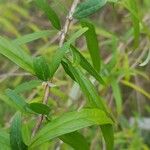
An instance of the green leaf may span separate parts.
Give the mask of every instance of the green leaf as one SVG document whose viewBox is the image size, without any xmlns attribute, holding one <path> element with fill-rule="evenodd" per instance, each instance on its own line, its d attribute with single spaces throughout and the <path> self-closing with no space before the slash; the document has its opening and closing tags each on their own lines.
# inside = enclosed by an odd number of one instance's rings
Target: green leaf
<svg viewBox="0 0 150 150">
<path fill-rule="evenodd" d="M 60 21 L 59 18 L 55 12 L 50 6 L 47 1 L 48 0 L 35 0 L 36 5 L 42 10 L 51 22 L 54 27 L 59 30 L 61 29 Z"/>
<path fill-rule="evenodd" d="M 36 75 L 40 80 L 47 81 L 51 75 L 49 67 L 44 57 L 40 56 L 39 57 L 35 57 L 33 60 L 33 65 L 35 72 Z"/>
<path fill-rule="evenodd" d="M 80 3 L 77 7 L 75 12 L 74 15 L 75 18 L 80 19 L 84 18 L 96 12 L 102 7 L 106 4 L 107 0 L 87 0 L 84 2 Z"/>
<path fill-rule="evenodd" d="M 106 112 L 107 113 L 106 107 L 105 106 L 102 100 L 95 89 L 92 83 L 87 79 L 86 78 L 84 74 L 82 73 L 81 69 L 73 67 L 69 61 L 70 60 L 65 59 L 65 60 L 68 65 L 70 71 L 74 76 L 76 80 L 80 86 L 81 90 L 83 91 L 89 102 L 90 106 L 91 107 L 98 108 Z M 106 143 L 106 147 L 108 147 L 108 150 L 113 150 L 114 142 L 113 127 L 112 125 L 110 126 L 101 126 L 101 129 Z"/>
<path fill-rule="evenodd" d="M 113 126 L 109 124 L 105 125 L 101 125 L 101 129 L 105 140 L 106 145 L 106 149 L 109 150 L 114 150 L 114 133 Z"/>
<path fill-rule="evenodd" d="M 25 92 L 30 91 L 34 88 L 35 88 L 41 84 L 42 84 L 42 82 L 38 80 L 31 80 L 33 81 L 25 82 L 15 88 L 14 91 L 19 94 L 20 93 L 21 93 Z"/>
<path fill-rule="evenodd" d="M 10 101 L 12 101 L 12 102 L 18 110 L 23 111 L 21 112 L 26 112 L 27 110 L 27 103 L 26 103 L 24 98 L 20 96 L 14 91 L 10 89 L 7 89 L 6 92 L 7 97 L 8 96 Z"/>
<path fill-rule="evenodd" d="M 45 30 L 44 31 L 40 31 L 28 34 L 20 37 L 12 41 L 14 43 L 17 45 L 22 45 L 36 40 L 42 38 L 53 34 L 57 32 L 53 30 L 54 31 Z"/>
<path fill-rule="evenodd" d="M 53 58 L 50 65 L 51 76 L 52 78 L 54 74 L 58 68 L 62 60 L 65 55 L 67 50 L 69 50 L 71 44 L 84 33 L 88 30 L 87 28 L 83 28 L 79 30 L 72 35 L 67 41 L 68 42 L 65 42 L 63 46 L 57 50 L 57 51 L 53 57 Z"/>
<path fill-rule="evenodd" d="M 76 131 L 86 127 L 94 125 L 111 124 L 113 123 L 111 119 L 101 110 L 97 109 L 84 109 L 86 110 L 82 110 L 79 112 L 70 112 L 63 115 L 57 118 L 49 123 L 41 129 L 33 139 L 30 146 L 32 148 L 48 141 L 52 139 L 68 133 Z"/>
<path fill-rule="evenodd" d="M 133 23 L 134 33 L 134 44 L 135 48 L 138 47 L 139 43 L 140 33 L 140 23 L 139 10 L 138 9 L 136 0 L 126 0 L 124 1 L 123 2 L 124 6 L 128 9 L 131 15 L 132 23 Z"/>
<path fill-rule="evenodd" d="M 82 20 L 81 23 L 82 27 L 87 27 L 88 29 L 84 35 L 85 35 L 88 49 L 89 50 L 92 61 L 94 67 L 97 71 L 98 72 L 100 71 L 101 61 L 100 55 L 100 51 L 98 43 L 99 43 L 97 37 L 94 25 L 86 20 Z"/>
<path fill-rule="evenodd" d="M 88 145 L 87 141 L 83 135 L 78 132 L 71 132 L 73 133 L 69 133 L 64 135 L 58 138 L 60 139 L 65 143 L 70 145 L 70 146 L 76 150 L 89 150 L 89 143 Z"/>
<path fill-rule="evenodd" d="M 18 46 L 13 43 L 10 41 L 4 38 L 0 37 L 0 53 L 5 56 L 12 61 L 25 70 L 33 74 L 34 74 L 33 66 L 33 62 L 32 57 L 31 57 L 24 51 Z"/>
<path fill-rule="evenodd" d="M 40 103 L 30 103 L 28 106 L 31 110 L 39 114 L 48 115 L 50 111 L 50 109 L 47 105 Z"/>
<path fill-rule="evenodd" d="M 119 115 L 122 111 L 122 97 L 120 88 L 118 83 L 117 80 L 113 79 L 111 82 L 111 86 L 113 91 L 113 93 L 116 103 L 117 108 L 117 112 Z"/>
<path fill-rule="evenodd" d="M 21 113 L 19 112 L 17 112 L 13 118 L 13 120 L 11 124 L 10 135 L 10 139 L 11 149 L 14 150 L 26 150 L 28 149 L 26 145 L 24 143 L 22 137 L 22 132 L 21 130 L 22 126 L 21 117 Z"/>
<path fill-rule="evenodd" d="M 65 61 L 68 65 L 69 69 L 74 76 L 76 80 L 80 86 L 81 89 L 89 101 L 90 106 L 93 107 L 99 108 L 105 111 L 106 111 L 106 109 L 103 102 L 97 92 L 95 88 L 91 82 L 86 78 L 82 71 L 79 67 L 76 67 L 72 66 L 72 65 L 69 60 L 65 59 Z"/>
<path fill-rule="evenodd" d="M 75 77 L 74 76 L 70 70 L 69 71 L 69 67 L 68 64 L 64 61 L 61 62 L 61 63 L 65 71 L 72 79 L 72 80 L 76 81 Z"/>
<path fill-rule="evenodd" d="M 71 48 L 74 53 L 74 56 L 75 54 L 78 58 L 79 56 L 80 61 L 79 62 L 82 68 L 83 68 L 98 81 L 100 82 L 98 83 L 104 84 L 104 82 L 102 78 L 99 74 L 91 65 L 84 57 L 76 48 L 72 46 Z"/>
<path fill-rule="evenodd" d="M 0 148 L 3 148 L 3 150 L 11 150 L 10 143 L 10 139 L 9 134 L 2 130 L 0 130 Z"/>
</svg>

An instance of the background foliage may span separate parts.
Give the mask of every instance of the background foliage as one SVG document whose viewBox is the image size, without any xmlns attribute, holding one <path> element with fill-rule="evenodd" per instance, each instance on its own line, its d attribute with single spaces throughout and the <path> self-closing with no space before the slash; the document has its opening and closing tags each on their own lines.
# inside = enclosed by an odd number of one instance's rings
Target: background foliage
<svg viewBox="0 0 150 150">
<path fill-rule="evenodd" d="M 37 113 L 33 115 L 24 115 L 22 121 L 22 131 L 17 131 L 18 135 L 22 132 L 23 137 L 16 140 L 25 148 L 31 141 L 30 136 L 38 114 L 46 114 L 50 120 L 70 111 L 80 110 L 84 107 L 88 107 L 86 104 L 86 98 L 79 88 L 84 89 L 89 89 L 89 93 L 84 94 L 90 99 L 96 99 L 97 97 L 93 97 L 90 84 L 84 85 L 90 81 L 94 84 L 98 92 L 97 96 L 101 99 L 106 102 L 108 109 L 115 121 L 114 130 L 115 144 L 113 149 L 146 150 L 150 149 L 150 132 L 145 124 L 144 128 L 138 126 L 138 121 L 149 117 L 150 109 L 149 103 L 150 97 L 150 27 L 150 5 L 149 0 L 122 0 L 112 3 L 111 1 L 97 6 L 87 20 L 82 20 L 80 24 L 76 19 L 69 31 L 69 43 L 64 46 L 61 50 L 62 53 L 57 54 L 59 36 L 54 28 L 59 29 L 65 21 L 72 2 L 68 0 L 55 0 L 49 1 L 50 6 L 55 11 L 59 18 L 56 19 L 55 13 L 53 16 L 47 16 L 47 11 L 41 11 L 47 9 L 42 7 L 38 8 L 36 4 L 31 0 L 22 1 L 20 0 L 0 0 L 0 46 L 6 47 L 5 52 L 13 45 L 15 47 L 8 59 L 0 54 L 0 134 L 0 145 L 0 149 L 8 149 L 9 145 L 5 148 L 2 142 L 9 143 L 8 133 L 16 132 L 16 126 L 11 126 L 12 122 L 16 123 L 20 125 L 19 119 L 21 114 L 15 114 L 16 110 L 30 113 L 31 110 Z M 96 126 L 79 130 L 86 138 L 91 150 L 105 149 L 104 141 L 99 130 Z M 63 68 L 71 62 L 63 60 L 62 66 L 58 67 L 61 61 L 60 57 L 63 57 L 67 50 L 69 44 L 73 44 L 77 47 L 71 47 L 71 52 L 74 57 L 73 64 L 74 68 L 69 64 L 73 77 L 80 84 L 80 88 L 77 83 L 72 80 L 65 72 Z M 35 75 L 40 79 L 45 80 L 54 74 L 52 81 L 55 86 L 50 90 L 50 96 L 48 102 L 48 108 L 44 105 L 39 105 L 43 98 L 43 87 L 40 80 L 37 81 Z M 39 150 L 58 149 L 70 150 L 73 148 L 56 138 L 53 140 L 45 143 L 38 147 Z M 90 14 L 81 11 L 82 5 L 76 11 L 74 16 L 78 19 Z M 95 124 L 101 124 L 101 120 L 95 119 L 93 124 L 88 121 L 84 123 L 85 127 Z M 48 73 L 48 66 L 44 62 L 55 62 Z M 24 51 L 19 53 L 15 45 L 19 45 Z M 59 138 L 67 143 L 67 138 L 64 136 Z M 78 40 L 75 39 L 84 33 L 86 38 L 82 37 Z M 37 31 L 36 35 L 23 36 Z M 40 74 L 43 71 L 35 68 L 45 68 L 46 71 Z M 77 115 L 82 118 L 84 111 Z M 33 56 L 38 56 L 41 55 L 44 57 L 36 57 L 32 60 Z M 77 122 L 70 122 L 72 127 Z M 96 33 L 98 38 L 98 45 L 95 37 Z M 18 56 L 18 55 L 24 59 L 23 63 Z M 17 67 L 12 61 L 19 65 L 21 68 Z M 13 100 L 17 102 L 17 106 L 13 104 Z M 77 78 L 78 76 L 82 77 L 82 81 Z M 91 47 L 97 51 L 93 53 Z M 77 114 L 73 114 L 75 120 Z M 35 139 L 43 133 L 39 133 Z M 7 99 L 13 97 L 12 101 Z M 27 99 L 25 103 L 23 96 Z M 133 117 L 135 121 L 131 124 Z M 112 122 L 108 118 L 107 122 Z M 81 54 L 86 58 L 82 58 Z M 58 68 L 57 73 L 54 72 Z M 84 70 L 88 69 L 88 73 Z M 85 142 L 85 150 L 87 148 Z M 55 22 L 52 18 L 55 17 Z M 12 45 L 9 44 L 12 40 Z M 103 6 L 99 11 L 101 5 Z M 91 65 L 87 64 L 89 61 Z M 89 30 L 86 31 L 88 26 Z"/>
</svg>

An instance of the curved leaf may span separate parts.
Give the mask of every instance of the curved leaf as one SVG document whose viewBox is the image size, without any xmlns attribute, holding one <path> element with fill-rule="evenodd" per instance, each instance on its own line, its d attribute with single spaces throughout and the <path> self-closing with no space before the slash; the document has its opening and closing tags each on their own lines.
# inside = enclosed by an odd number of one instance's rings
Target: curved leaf
<svg viewBox="0 0 150 150">
<path fill-rule="evenodd" d="M 42 128 L 33 139 L 30 146 L 32 148 L 48 141 L 52 139 L 68 133 L 75 132 L 73 131 L 79 130 L 86 127 L 94 125 L 100 125 L 109 124 L 113 124 L 112 120 L 106 115 L 104 111 L 97 109 L 85 109 L 78 112 L 70 112 L 63 115 L 55 119 Z"/>
</svg>

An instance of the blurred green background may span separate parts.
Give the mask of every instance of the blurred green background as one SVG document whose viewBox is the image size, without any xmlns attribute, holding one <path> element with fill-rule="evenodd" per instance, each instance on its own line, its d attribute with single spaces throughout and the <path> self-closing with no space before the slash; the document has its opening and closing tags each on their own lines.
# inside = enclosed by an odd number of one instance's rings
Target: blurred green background
<svg viewBox="0 0 150 150">
<path fill-rule="evenodd" d="M 96 31 L 99 39 L 101 57 L 103 60 L 103 69 L 104 75 L 113 77 L 109 85 L 102 89 L 101 86 L 97 85 L 100 95 L 106 100 L 109 107 L 112 111 L 116 119 L 115 134 L 115 150 L 146 150 L 150 149 L 150 70 L 150 64 L 147 60 L 147 63 L 143 65 L 143 61 L 150 59 L 150 0 L 137 0 L 140 19 L 143 24 L 140 24 L 140 39 L 136 49 L 134 46 L 133 26 L 129 10 L 122 4 L 123 0 L 119 0 L 115 5 L 109 3 L 98 12 L 90 17 L 93 23 L 96 27 Z M 37 31 L 48 29 L 52 30 L 51 24 L 41 11 L 38 10 L 32 0 L 0 0 L 0 36 L 6 37 L 10 39 L 14 39 L 23 35 Z M 77 85 L 71 81 L 71 80 L 65 73 L 61 67 L 60 67 L 56 74 L 54 81 L 60 86 L 51 90 L 51 100 L 48 102 L 52 109 L 52 114 L 56 115 L 71 110 L 76 110 L 85 105 L 85 100 Z M 9 127 L 11 118 L 14 114 L 15 110 L 5 103 L 5 98 L 3 95 L 6 88 L 12 88 L 12 89 L 24 81 L 28 81 L 32 79 L 29 74 L 27 74 L 20 69 L 14 64 L 4 57 L 5 56 L 0 55 L 0 127 L 5 128 Z M 23 47 L 27 52 L 33 55 L 44 55 L 47 59 L 51 59 L 58 46 L 58 42 L 57 35 L 53 35 L 53 36 L 36 41 Z M 63 25 L 72 2 L 71 0 L 52 0 L 48 2 L 55 10 L 59 16 Z M 89 141 L 92 141 L 91 150 L 98 150 L 103 144 L 103 140 L 99 138 L 99 133 L 97 128 L 92 127 L 91 130 L 85 129 L 82 132 L 88 137 Z M 38 88 L 25 95 L 29 100 L 40 101 L 43 94 L 40 86 Z M 61 145 L 61 149 L 72 149 L 56 140 L 38 149 L 55 149 Z M 84 56 L 91 62 L 84 40 L 77 41 L 77 45 L 81 50 Z M 77 29 L 78 29 L 80 25 L 79 26 L 78 22 L 71 26 L 70 33 Z M 143 123 L 146 119 L 147 123 Z"/>
</svg>

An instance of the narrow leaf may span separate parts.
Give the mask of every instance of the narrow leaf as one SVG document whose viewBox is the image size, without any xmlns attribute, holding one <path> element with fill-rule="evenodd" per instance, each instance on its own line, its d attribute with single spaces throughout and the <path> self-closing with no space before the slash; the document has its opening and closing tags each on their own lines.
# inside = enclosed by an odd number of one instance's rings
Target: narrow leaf
<svg viewBox="0 0 150 150">
<path fill-rule="evenodd" d="M 3 148 L 3 150 L 11 150 L 10 143 L 10 136 L 9 138 L 10 135 L 6 132 L 2 130 L 0 130 L 0 148 Z"/>
<path fill-rule="evenodd" d="M 33 66 L 33 62 L 32 57 L 31 57 L 26 53 L 21 48 L 10 41 L 4 38 L 0 37 L 0 54 L 4 55 L 5 56 L 12 61 L 25 70 L 30 72 L 30 73 L 34 74 Z"/>
<path fill-rule="evenodd" d="M 71 48 L 75 55 L 77 55 L 78 58 L 79 56 L 80 61 L 79 62 L 82 68 L 84 68 L 89 74 L 90 72 L 90 76 L 91 75 L 96 79 L 98 79 L 96 80 L 100 82 L 98 83 L 104 84 L 104 82 L 102 78 L 99 74 L 91 65 L 87 60 L 88 59 L 85 59 L 83 55 L 74 47 L 72 46 Z"/>
<path fill-rule="evenodd" d="M 106 107 L 105 106 L 102 100 L 98 94 L 97 93 L 97 92 L 94 87 L 90 81 L 86 79 L 85 75 L 82 73 L 81 69 L 73 67 L 70 62 L 66 59 L 65 60 L 67 63 L 69 67 L 70 72 L 71 71 L 79 85 L 80 85 L 81 89 L 84 93 L 88 100 L 90 105 L 90 107 L 98 108 L 106 112 L 107 113 Z M 113 150 L 114 143 L 113 126 L 111 125 L 109 126 L 102 126 L 101 129 L 104 136 L 104 138 L 106 143 L 106 147 L 110 149 L 107 150 Z"/>
<path fill-rule="evenodd" d="M 74 12 L 74 17 L 78 19 L 81 19 L 86 17 L 96 12 L 102 7 L 106 4 L 107 0 L 87 0 L 84 2 L 80 3 L 76 9 L 75 14 Z"/>
<path fill-rule="evenodd" d="M 138 9 L 136 0 L 126 0 L 124 1 L 123 2 L 124 6 L 128 9 L 131 15 L 132 23 L 133 23 L 134 33 L 134 44 L 135 48 L 138 47 L 139 43 L 140 31 L 140 23 L 139 10 Z"/>
<path fill-rule="evenodd" d="M 16 92 L 10 89 L 7 89 L 6 92 L 6 94 L 16 107 L 17 109 L 23 112 L 26 112 L 27 104 L 25 101 L 25 99 L 17 94 Z"/>
<path fill-rule="evenodd" d="M 57 32 L 55 31 L 43 30 L 45 31 L 40 31 L 28 34 L 20 37 L 14 40 L 13 39 L 13 43 L 14 43 L 18 45 L 22 45 L 36 40 L 42 38 L 53 34 Z"/>
<path fill-rule="evenodd" d="M 25 92 L 30 91 L 34 88 L 35 88 L 41 84 L 42 82 L 38 80 L 33 80 L 31 81 L 22 83 L 22 84 L 18 86 L 13 90 L 17 93 L 21 93 Z"/>
<path fill-rule="evenodd" d="M 50 65 L 51 77 L 52 77 L 58 68 L 62 60 L 65 55 L 67 50 L 69 50 L 71 44 L 84 33 L 88 30 L 87 28 L 83 28 L 79 30 L 73 34 L 61 48 L 59 48 L 53 57 L 53 58 Z"/>
<path fill-rule="evenodd" d="M 120 114 L 122 110 L 122 97 L 120 88 L 118 83 L 117 80 L 113 79 L 111 82 L 111 86 L 113 91 L 113 93 L 116 103 L 117 109 L 117 113 Z"/>
<path fill-rule="evenodd" d="M 93 65 L 97 72 L 101 71 L 100 70 L 101 61 L 100 54 L 99 44 L 97 43 L 99 43 L 97 37 L 94 25 L 86 20 L 82 20 L 81 23 L 82 27 L 87 27 L 88 29 L 84 35 L 85 35 L 88 49 L 89 50 Z"/>
<path fill-rule="evenodd" d="M 97 109 L 86 109 L 79 112 L 73 112 L 67 113 L 57 118 L 49 123 L 41 129 L 33 139 L 30 146 L 32 148 L 48 141 L 52 139 L 68 133 L 76 131 L 86 127 L 94 125 L 111 124 L 113 123 L 111 119 L 101 110 Z"/>
<path fill-rule="evenodd" d="M 49 67 L 45 59 L 43 58 L 45 57 L 40 56 L 39 57 L 35 57 L 33 60 L 33 65 L 35 72 L 36 76 L 40 79 L 44 81 L 47 81 L 49 78 L 51 74 L 50 71 Z"/>
<path fill-rule="evenodd" d="M 42 10 L 51 22 L 54 27 L 59 30 L 61 29 L 60 21 L 56 13 L 55 12 L 50 6 L 47 1 L 48 0 L 35 0 L 36 5 Z"/>
<path fill-rule="evenodd" d="M 64 135 L 58 138 L 60 139 L 65 143 L 70 145 L 70 146 L 76 150 L 89 150 L 89 145 L 86 140 L 84 136 L 78 132 L 71 132 L 73 133 L 69 133 Z"/>
<path fill-rule="evenodd" d="M 22 132 L 21 130 L 22 126 L 21 119 L 21 115 L 18 111 L 15 115 L 11 124 L 10 135 L 10 139 L 11 149 L 14 150 L 26 150 L 28 149 L 26 145 L 24 143 L 22 137 Z"/>
<path fill-rule="evenodd" d="M 50 111 L 50 109 L 47 105 L 40 103 L 30 103 L 28 106 L 31 110 L 39 114 L 48 115 Z"/>
</svg>

